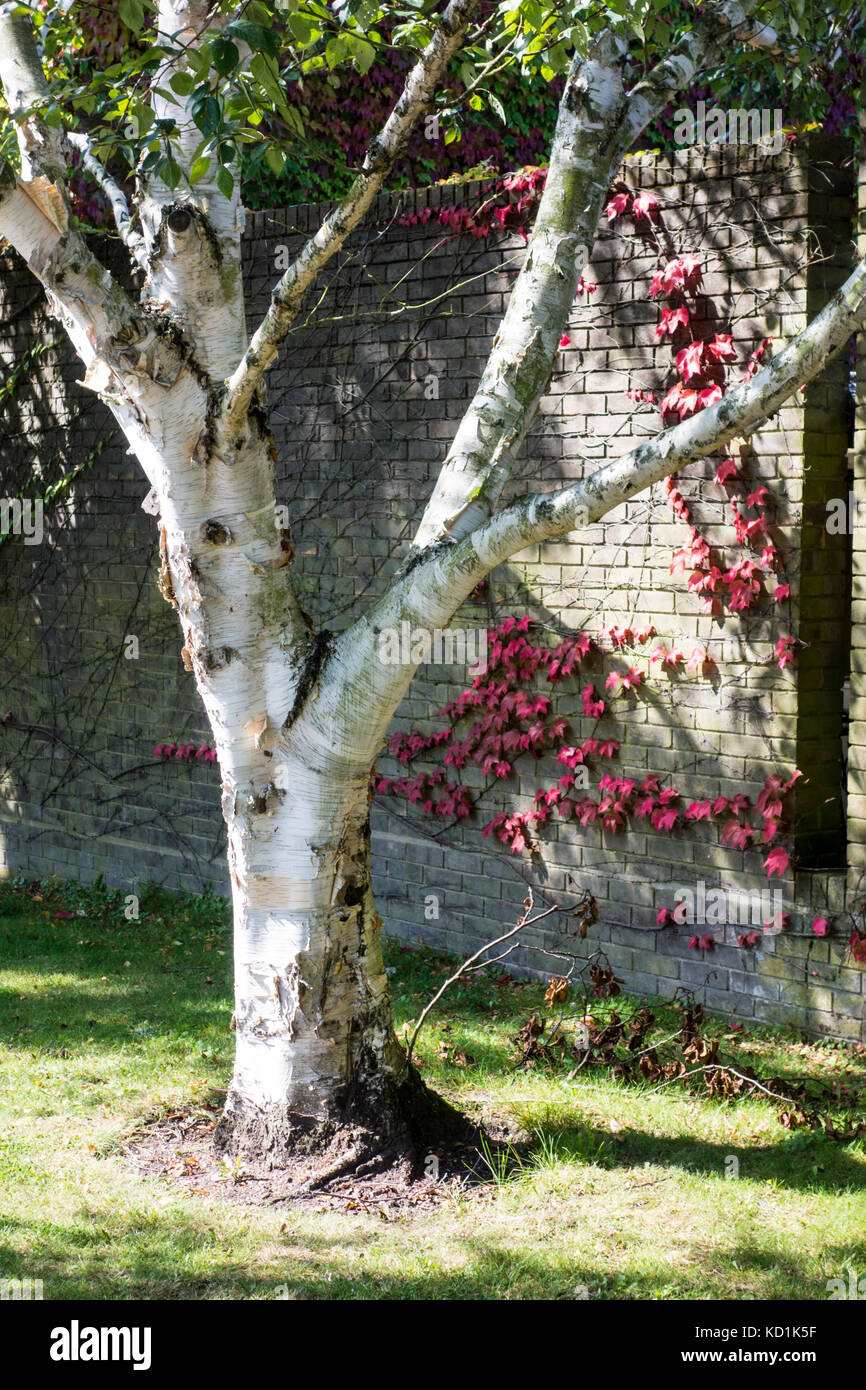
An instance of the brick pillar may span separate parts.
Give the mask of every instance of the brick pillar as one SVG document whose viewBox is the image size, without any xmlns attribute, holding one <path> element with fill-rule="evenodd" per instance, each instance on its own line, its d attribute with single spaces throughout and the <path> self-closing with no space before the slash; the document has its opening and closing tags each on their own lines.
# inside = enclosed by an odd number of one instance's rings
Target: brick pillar
<svg viewBox="0 0 866 1390">
<path fill-rule="evenodd" d="M 828 503 L 847 497 L 850 418 L 848 350 L 836 356 L 800 398 L 803 404 L 802 522 L 800 535 L 799 618 L 797 633 L 803 644 L 797 652 L 797 765 L 808 779 L 799 784 L 796 799 L 796 847 L 801 868 L 841 868 L 845 853 L 843 759 L 843 686 L 849 672 L 850 612 L 850 538 L 846 531 L 828 530 Z M 850 239 L 854 212 L 852 172 L 813 136 L 808 145 L 808 222 L 811 254 L 816 258 L 807 271 L 806 319 L 811 322 L 852 270 Z"/>
<path fill-rule="evenodd" d="M 849 730 L 847 822 L 849 903 L 866 893 L 866 523 L 866 371 L 866 332 L 861 331 L 857 339 L 857 353 L 854 444 L 852 449 L 854 506 L 853 533 L 850 724 Z M 858 189 L 858 255 L 866 256 L 866 86 L 861 92 L 860 119 L 860 163 Z"/>
</svg>

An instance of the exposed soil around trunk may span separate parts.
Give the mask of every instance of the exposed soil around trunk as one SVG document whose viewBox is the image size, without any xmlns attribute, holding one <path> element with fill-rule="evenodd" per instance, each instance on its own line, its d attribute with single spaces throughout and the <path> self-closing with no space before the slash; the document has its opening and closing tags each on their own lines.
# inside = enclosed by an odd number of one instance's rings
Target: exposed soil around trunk
<svg viewBox="0 0 866 1390">
<path fill-rule="evenodd" d="M 205 1109 L 178 1111 L 144 1128 L 125 1148 L 127 1158 L 140 1174 L 165 1180 L 190 1193 L 253 1205 L 291 1205 L 395 1215 L 404 1209 L 434 1207 L 451 1195 L 477 1189 L 491 1180 L 490 1167 L 482 1152 L 482 1141 L 489 1156 L 504 1152 L 507 1147 L 448 1106 L 425 1087 L 413 1096 L 418 1123 L 414 1139 L 408 1127 L 384 1141 L 360 1122 L 295 1130 L 294 1152 L 287 1152 L 282 1129 L 279 1162 L 268 1149 L 261 1158 L 249 1158 L 245 1155 L 264 1152 L 250 1143 L 245 1153 L 236 1128 L 230 1153 L 220 1141 L 224 1121 Z M 245 1125 L 244 1138 L 261 1142 L 264 1132 Z M 438 1138 L 433 1138 L 429 1125 L 437 1115 L 440 1123 Z"/>
</svg>

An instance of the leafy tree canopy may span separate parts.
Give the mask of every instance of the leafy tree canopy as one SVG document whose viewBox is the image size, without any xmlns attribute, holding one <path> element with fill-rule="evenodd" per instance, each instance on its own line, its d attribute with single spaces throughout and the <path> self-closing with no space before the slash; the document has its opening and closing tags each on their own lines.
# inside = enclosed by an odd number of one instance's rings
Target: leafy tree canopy
<svg viewBox="0 0 866 1390">
<path fill-rule="evenodd" d="M 194 50 L 183 32 L 156 38 L 154 9 L 148 0 L 123 0 L 110 12 L 97 0 L 18 6 L 33 16 L 52 88 L 42 113 L 50 123 L 73 118 L 93 136 L 94 151 L 122 177 L 157 173 L 171 188 L 187 184 L 174 148 L 184 99 L 201 140 L 189 175 L 192 186 L 215 171 L 220 190 L 229 194 L 240 169 L 246 202 L 256 207 L 342 195 L 401 89 L 406 70 L 430 40 L 444 0 L 250 0 L 239 6 L 224 0 L 211 11 L 206 42 Z M 422 184 L 487 163 L 501 168 L 543 161 L 552 135 L 561 78 L 575 50 L 583 54 L 601 30 L 613 27 L 629 40 L 635 80 L 688 29 L 701 5 L 679 0 L 559 0 L 488 0 L 435 105 L 439 138 L 431 141 L 420 127 L 390 182 Z M 781 109 L 785 125 L 824 124 L 831 132 L 854 134 L 856 91 L 866 71 L 866 23 L 857 0 L 765 0 L 757 17 L 780 33 L 783 52 L 735 48 L 700 88 L 683 96 L 684 104 L 701 95 L 725 105 Z M 671 145 L 672 112 L 651 126 L 643 144 Z M 18 154 L 8 116 L 2 130 L 2 156 L 14 165 Z M 160 89 L 161 68 L 182 49 L 186 54 L 185 71 L 174 72 Z M 155 114 L 149 92 L 155 83 L 170 104 Z M 90 197 L 90 218 L 100 222 L 98 199 Z"/>
</svg>

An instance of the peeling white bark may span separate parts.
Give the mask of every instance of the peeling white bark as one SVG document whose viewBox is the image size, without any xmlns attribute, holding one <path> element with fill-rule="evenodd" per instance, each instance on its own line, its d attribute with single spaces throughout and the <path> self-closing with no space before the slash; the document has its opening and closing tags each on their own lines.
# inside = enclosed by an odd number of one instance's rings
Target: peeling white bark
<svg viewBox="0 0 866 1390">
<path fill-rule="evenodd" d="M 575 58 L 562 98 L 546 183 L 523 265 L 474 398 L 455 436 L 412 546 L 416 552 L 445 537 L 460 538 L 491 514 L 548 384 L 555 357 L 575 296 L 579 277 L 588 260 L 606 191 L 625 150 L 620 133 L 625 102 L 619 64 L 620 46 L 606 35 L 583 62 Z"/>
<path fill-rule="evenodd" d="M 231 858 L 239 889 L 235 895 L 235 943 L 237 1056 L 228 1111 L 241 1115 L 272 1115 L 286 1109 L 298 1116 L 331 1121 L 343 1113 L 349 1091 L 365 1076 L 365 1086 L 398 1086 L 405 1080 L 406 1065 L 394 1038 L 369 874 L 367 773 L 351 782 L 339 766 L 321 767 L 311 754 L 278 759 L 286 792 L 276 792 L 263 812 L 233 827 Z"/>
<path fill-rule="evenodd" d="M 134 228 L 128 202 L 123 191 L 94 155 L 90 139 L 84 134 L 73 132 L 66 135 L 66 139 L 72 148 L 79 152 L 83 168 L 91 175 L 108 199 L 118 233 L 140 267 L 147 268 L 147 250 L 144 236 Z"/>
</svg>

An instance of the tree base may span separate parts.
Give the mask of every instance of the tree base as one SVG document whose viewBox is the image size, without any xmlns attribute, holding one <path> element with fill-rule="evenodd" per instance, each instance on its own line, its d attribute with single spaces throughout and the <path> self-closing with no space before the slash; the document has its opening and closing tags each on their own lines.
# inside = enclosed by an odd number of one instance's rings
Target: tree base
<svg viewBox="0 0 866 1390">
<path fill-rule="evenodd" d="M 298 1165 L 300 1159 L 308 1173 L 302 1184 L 310 1192 L 346 1175 L 362 1177 L 407 1164 L 413 1174 L 424 1170 L 432 1155 L 441 1158 L 450 1150 L 479 1143 L 480 1132 L 477 1126 L 427 1087 L 413 1066 L 404 1081 L 377 1089 L 374 1097 L 359 1091 L 347 1096 L 336 1117 L 321 1120 L 296 1114 L 280 1106 L 265 1111 L 230 1099 L 214 1133 L 215 1152 L 222 1158 L 253 1162 L 269 1170 Z"/>
</svg>

